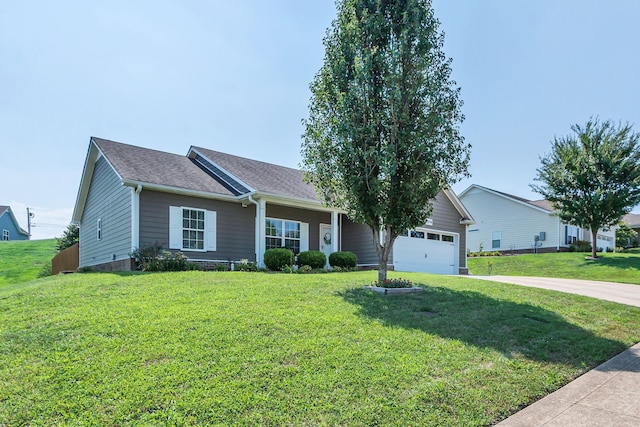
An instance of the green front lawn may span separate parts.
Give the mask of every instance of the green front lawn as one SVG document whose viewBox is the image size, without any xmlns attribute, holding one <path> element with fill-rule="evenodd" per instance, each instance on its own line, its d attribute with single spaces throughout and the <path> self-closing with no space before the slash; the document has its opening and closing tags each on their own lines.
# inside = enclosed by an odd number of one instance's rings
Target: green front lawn
<svg viewBox="0 0 640 427">
<path fill-rule="evenodd" d="M 49 239 L 47 240 L 19 241 L 4 241 L 0 242 L 0 287 L 9 284 L 24 282 L 36 279 L 45 266 L 50 266 L 51 260 L 56 253 L 55 249 L 56 239 Z"/>
<path fill-rule="evenodd" d="M 602 257 L 596 260 L 586 259 L 589 255 L 588 253 L 565 252 L 561 253 L 531 254 L 509 256 L 468 258 L 467 263 L 471 274 L 477 275 L 535 276 L 606 281 L 635 284 L 640 284 L 640 252 L 633 250 L 629 252 L 598 254 Z"/>
<path fill-rule="evenodd" d="M 584 297 L 470 279 L 419 274 L 393 274 L 426 286 L 424 293 L 385 297 L 362 288 L 376 278 L 375 272 L 312 275 L 245 273 L 190 272 L 154 274 L 78 274 L 52 277 L 0 288 L 0 424 L 13 425 L 357 425 L 427 425 L 488 426 L 556 389 L 640 340 L 640 309 Z"/>
</svg>

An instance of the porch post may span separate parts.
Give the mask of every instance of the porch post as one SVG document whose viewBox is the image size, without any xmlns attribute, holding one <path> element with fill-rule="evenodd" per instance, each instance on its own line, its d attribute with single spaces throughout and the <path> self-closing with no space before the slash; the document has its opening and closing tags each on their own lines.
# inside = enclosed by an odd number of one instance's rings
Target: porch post
<svg viewBox="0 0 640 427">
<path fill-rule="evenodd" d="M 331 214 L 331 232 L 333 237 L 332 238 L 332 245 L 331 251 L 333 252 L 337 252 L 338 250 L 338 239 L 339 233 L 338 235 L 339 230 L 338 223 L 338 212 L 334 210 Z"/>
<path fill-rule="evenodd" d="M 259 199 L 258 202 L 256 216 L 256 240 L 255 244 L 256 252 L 256 262 L 259 267 L 264 267 L 265 238 L 266 209 L 266 203 L 264 199 Z"/>
</svg>

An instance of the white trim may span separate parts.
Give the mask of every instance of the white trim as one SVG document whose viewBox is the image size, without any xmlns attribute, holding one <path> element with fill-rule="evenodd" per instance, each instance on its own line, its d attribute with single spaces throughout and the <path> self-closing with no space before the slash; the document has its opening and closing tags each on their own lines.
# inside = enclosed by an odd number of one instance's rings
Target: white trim
<svg viewBox="0 0 640 427">
<path fill-rule="evenodd" d="M 256 258 L 257 263 L 259 267 L 264 268 L 264 254 L 266 246 L 266 201 L 262 198 L 258 200 L 257 212 L 257 216 L 256 233 L 257 237 L 256 250 L 257 251 Z"/>
<path fill-rule="evenodd" d="M 2 241 L 9 241 L 10 239 L 10 231 L 7 229 L 3 229 L 2 232 Z"/>
<path fill-rule="evenodd" d="M 191 146 L 186 156 L 192 159 L 191 153 L 195 153 L 206 159 L 212 164 L 222 171 L 231 178 L 240 184 L 244 187 L 249 190 L 249 193 L 253 193 L 257 191 L 245 182 L 233 174 L 216 162 L 209 157 L 192 146 Z M 225 180 L 221 176 L 220 179 L 223 179 L 230 187 L 235 187 Z M 248 193 L 244 193 L 243 196 L 244 196 Z"/>
<path fill-rule="evenodd" d="M 96 224 L 96 237 L 97 241 L 101 241 L 102 239 L 103 232 L 102 225 L 102 219 L 101 217 L 97 219 Z"/>
<path fill-rule="evenodd" d="M 331 220 L 332 245 L 332 249 L 331 252 L 337 252 L 338 250 L 338 237 L 339 231 L 338 233 L 339 228 L 338 221 L 338 212 L 339 211 L 336 210 L 332 211 Z"/>
<path fill-rule="evenodd" d="M 140 185 L 135 188 L 131 188 L 131 252 L 133 252 L 139 248 L 139 234 L 140 212 L 140 194 L 142 190 L 142 186 Z"/>
<path fill-rule="evenodd" d="M 463 197 L 463 196 L 474 188 L 479 190 L 487 192 L 506 199 L 514 202 L 519 204 L 550 215 L 554 215 L 554 211 L 552 211 L 542 208 L 531 203 L 516 199 L 504 193 L 481 186 L 474 184 L 469 187 L 460 193 L 459 199 Z"/>
</svg>

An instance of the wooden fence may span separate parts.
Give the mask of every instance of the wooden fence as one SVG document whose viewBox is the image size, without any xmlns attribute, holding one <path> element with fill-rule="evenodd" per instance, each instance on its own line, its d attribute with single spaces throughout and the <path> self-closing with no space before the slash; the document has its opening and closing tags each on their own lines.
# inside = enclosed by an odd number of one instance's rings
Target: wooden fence
<svg viewBox="0 0 640 427">
<path fill-rule="evenodd" d="M 55 256 L 53 258 L 51 262 L 52 264 L 52 275 L 56 275 L 62 272 L 74 272 L 78 269 L 79 263 L 79 244 L 77 243 L 72 246 L 60 252 Z"/>
</svg>

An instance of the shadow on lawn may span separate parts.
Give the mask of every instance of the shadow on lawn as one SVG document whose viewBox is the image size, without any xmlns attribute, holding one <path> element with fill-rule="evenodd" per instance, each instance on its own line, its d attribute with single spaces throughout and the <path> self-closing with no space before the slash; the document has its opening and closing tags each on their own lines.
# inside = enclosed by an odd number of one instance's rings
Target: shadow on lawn
<svg viewBox="0 0 640 427">
<path fill-rule="evenodd" d="M 523 356 L 529 359 L 547 362 L 562 363 L 578 367 L 593 367 L 627 348 L 623 342 L 599 337 L 587 330 L 568 322 L 556 313 L 534 305 L 491 298 L 483 294 L 471 291 L 457 291 L 446 288 L 425 286 L 422 293 L 385 296 L 362 289 L 351 289 L 338 294 L 348 302 L 358 307 L 358 315 L 380 320 L 385 325 L 419 330 L 446 338 L 458 340 L 477 347 L 492 348 L 511 358 Z"/>
<path fill-rule="evenodd" d="M 608 257 L 605 253 L 605 255 L 600 254 L 597 260 L 585 259 L 585 265 L 604 265 L 610 267 L 621 269 L 631 269 L 640 270 L 640 264 L 637 257 Z"/>
</svg>

